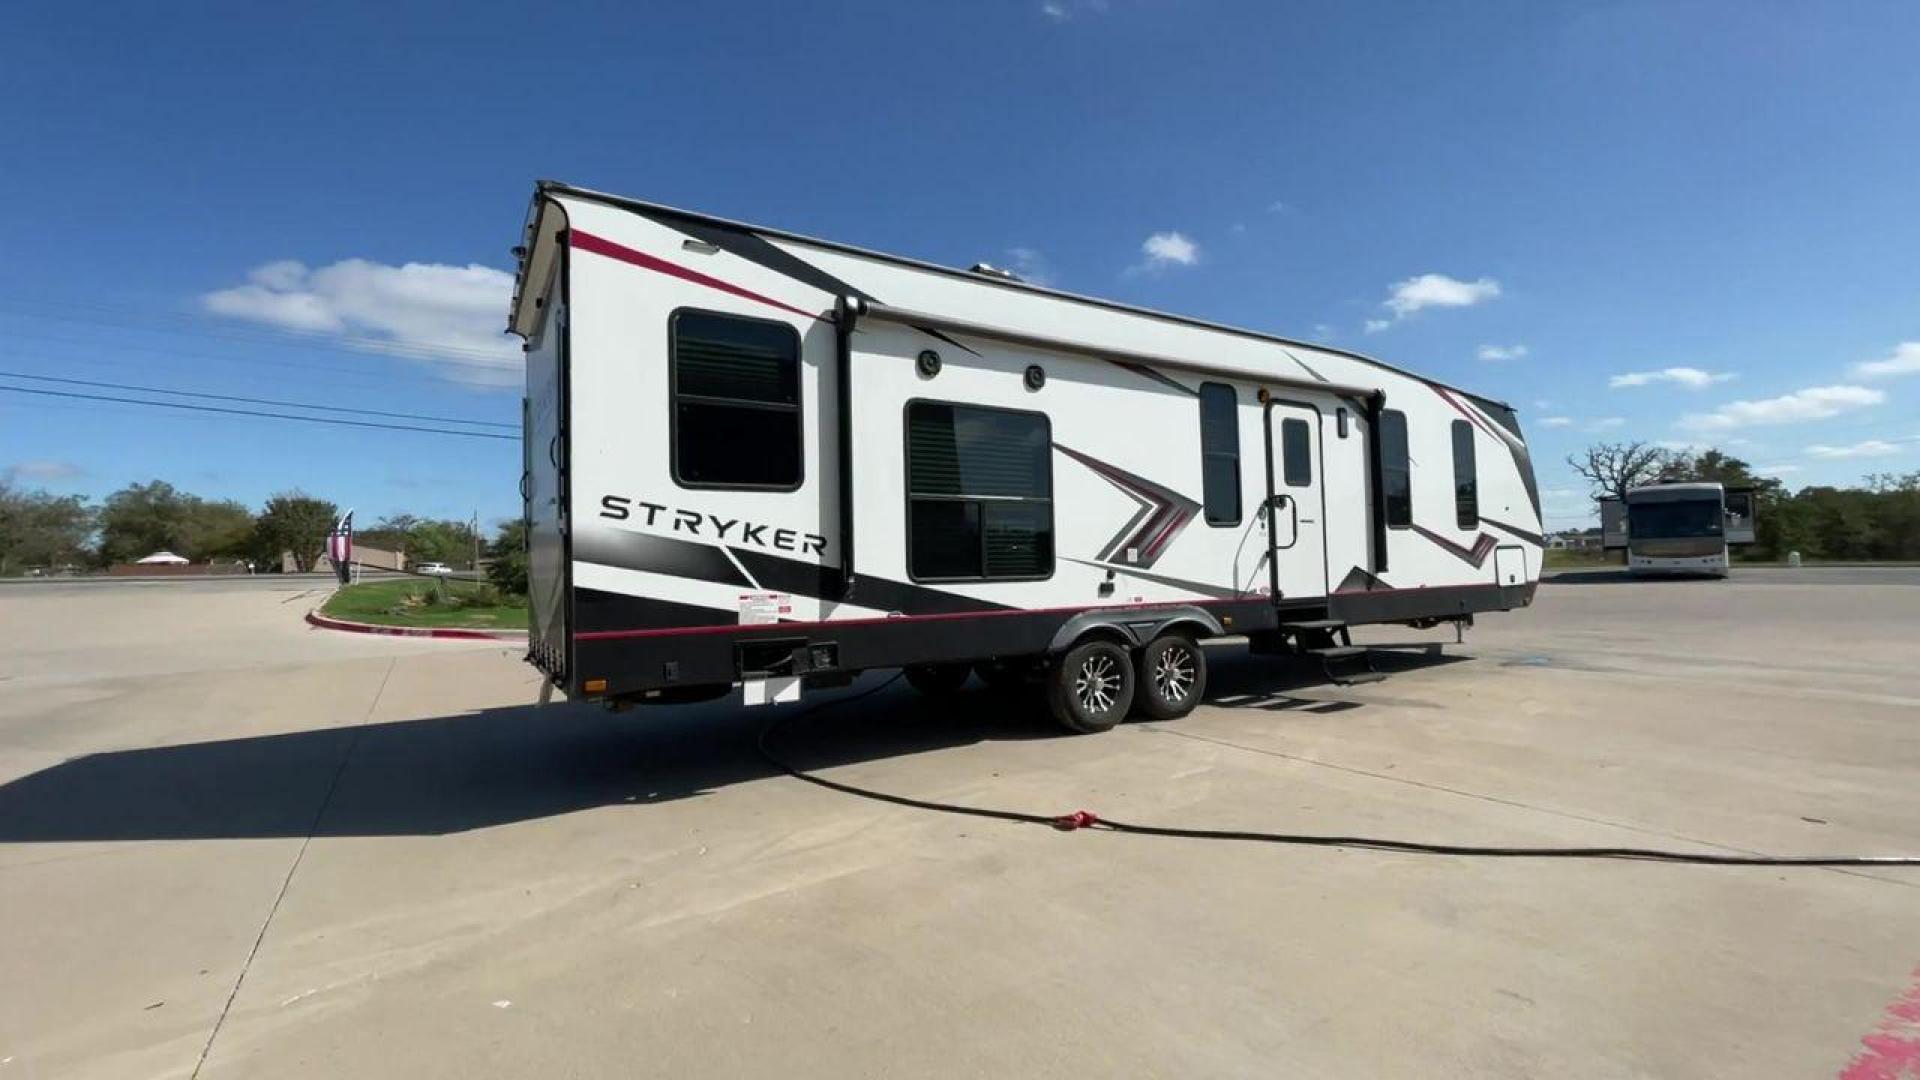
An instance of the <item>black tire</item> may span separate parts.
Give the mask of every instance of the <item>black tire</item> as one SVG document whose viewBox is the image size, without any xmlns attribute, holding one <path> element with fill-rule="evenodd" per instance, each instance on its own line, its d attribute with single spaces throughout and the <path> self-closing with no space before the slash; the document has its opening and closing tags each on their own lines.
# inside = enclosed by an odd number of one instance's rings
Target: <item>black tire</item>
<svg viewBox="0 0 1920 1080">
<path fill-rule="evenodd" d="M 1139 711 L 1156 720 L 1173 720 L 1189 714 L 1203 700 L 1207 683 L 1207 662 L 1205 652 L 1194 639 L 1181 634 L 1167 634 L 1153 640 L 1142 652 L 1136 676 L 1135 706 Z"/>
<path fill-rule="evenodd" d="M 971 667 L 965 663 L 953 664 L 935 664 L 910 666 L 903 669 L 907 682 L 922 694 L 934 697 L 948 696 L 956 692 L 965 684 L 971 673 Z"/>
<path fill-rule="evenodd" d="M 1132 660 L 1127 650 L 1109 641 L 1097 640 L 1083 643 L 1066 652 L 1052 665 L 1047 682 L 1047 696 L 1050 710 L 1055 720 L 1069 731 L 1086 734 L 1108 731 L 1124 719 L 1132 706 L 1135 678 Z"/>
<path fill-rule="evenodd" d="M 998 693 L 1016 693 L 1026 690 L 1032 681 L 1031 676 L 1034 666 L 1032 661 L 1018 659 L 985 661 L 975 665 L 974 671 L 989 690 Z"/>
</svg>

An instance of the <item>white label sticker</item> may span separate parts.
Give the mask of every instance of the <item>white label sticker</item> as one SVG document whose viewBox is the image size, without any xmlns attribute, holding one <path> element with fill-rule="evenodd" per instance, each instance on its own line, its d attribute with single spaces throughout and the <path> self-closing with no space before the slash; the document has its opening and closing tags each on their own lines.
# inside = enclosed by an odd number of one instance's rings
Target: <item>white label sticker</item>
<svg viewBox="0 0 1920 1080">
<path fill-rule="evenodd" d="M 740 625 L 773 624 L 792 615 L 792 594 L 773 592 L 739 593 L 738 604 Z"/>
</svg>

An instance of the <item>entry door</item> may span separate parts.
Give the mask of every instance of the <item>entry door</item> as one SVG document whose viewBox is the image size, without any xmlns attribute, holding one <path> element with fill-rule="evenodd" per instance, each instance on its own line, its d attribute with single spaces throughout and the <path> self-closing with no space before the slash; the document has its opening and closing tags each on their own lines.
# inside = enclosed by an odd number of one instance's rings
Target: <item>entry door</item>
<svg viewBox="0 0 1920 1080">
<path fill-rule="evenodd" d="M 1321 414 L 1317 408 L 1305 403 L 1273 399 L 1266 408 L 1268 458 L 1266 511 L 1276 601 L 1325 596 L 1328 592 Z"/>
</svg>

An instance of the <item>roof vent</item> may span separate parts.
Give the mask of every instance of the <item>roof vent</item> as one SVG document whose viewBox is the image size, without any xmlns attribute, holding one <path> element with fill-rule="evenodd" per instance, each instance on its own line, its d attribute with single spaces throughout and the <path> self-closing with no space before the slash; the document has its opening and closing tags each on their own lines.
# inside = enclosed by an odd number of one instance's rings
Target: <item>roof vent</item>
<svg viewBox="0 0 1920 1080">
<path fill-rule="evenodd" d="M 988 263 L 982 262 L 974 264 L 969 271 L 980 275 L 1008 281 L 1024 283 L 1022 278 L 1008 270 L 996 267 Z"/>
</svg>

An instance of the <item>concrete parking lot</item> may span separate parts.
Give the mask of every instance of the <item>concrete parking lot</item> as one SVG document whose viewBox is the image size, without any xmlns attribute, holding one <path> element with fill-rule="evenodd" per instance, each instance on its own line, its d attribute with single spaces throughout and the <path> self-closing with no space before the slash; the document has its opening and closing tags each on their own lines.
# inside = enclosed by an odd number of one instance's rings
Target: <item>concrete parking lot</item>
<svg viewBox="0 0 1920 1080">
<path fill-rule="evenodd" d="M 753 750 L 765 712 L 716 705 L 620 715 L 534 703 L 538 684 L 512 648 L 355 636 L 308 629 L 311 584 L 259 580 L 219 588 L 13 586 L 0 600 L 0 1077 L 1079 1076 L 1832 1076 L 1919 1037 L 1920 870 L 1725 869 L 1614 862 L 1498 861 L 1076 833 L 945 816 L 835 795 L 772 772 Z M 1920 853 L 1920 569 L 1873 574 L 1749 571 L 1728 582 L 1571 581 L 1543 586 L 1534 609 L 1488 618 L 1457 648 L 1450 633 L 1379 629 L 1392 679 L 1342 690 L 1289 663 L 1219 649 L 1210 704 L 1184 720 L 1066 738 L 980 691 L 931 705 L 899 686 L 797 725 L 786 752 L 837 779 L 919 797 L 1052 813 L 1082 808 L 1129 821 L 1497 844 L 1658 846 L 1701 851 Z"/>
</svg>

